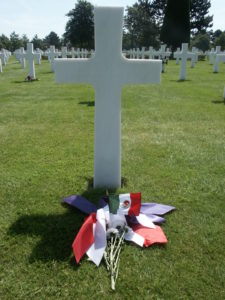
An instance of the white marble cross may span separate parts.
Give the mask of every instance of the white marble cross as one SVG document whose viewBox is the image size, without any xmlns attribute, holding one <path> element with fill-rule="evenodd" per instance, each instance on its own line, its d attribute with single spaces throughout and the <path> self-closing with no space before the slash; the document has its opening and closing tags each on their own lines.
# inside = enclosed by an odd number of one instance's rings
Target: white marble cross
<svg viewBox="0 0 225 300">
<path fill-rule="evenodd" d="M 196 61 L 197 63 L 196 52 L 197 51 L 196 47 L 192 47 L 192 53 L 194 54 L 191 59 L 191 68 L 194 68 Z"/>
<path fill-rule="evenodd" d="M 42 55 L 40 51 L 37 51 L 33 54 L 35 54 L 35 58 L 38 65 L 41 65 L 41 61 Z"/>
<path fill-rule="evenodd" d="M 55 58 L 56 58 L 58 54 L 55 50 L 55 46 L 51 45 L 50 48 L 49 56 L 51 65 L 51 72 L 54 72 L 54 66 Z"/>
<path fill-rule="evenodd" d="M 58 49 L 55 49 L 56 54 L 56 58 L 58 58 L 60 55 L 60 51 L 59 53 Z"/>
<path fill-rule="evenodd" d="M 210 63 L 212 66 L 214 59 L 214 55 L 215 53 L 214 48 L 211 48 L 210 55 L 209 54 L 210 58 Z"/>
<path fill-rule="evenodd" d="M 165 44 L 161 45 L 161 48 L 156 52 L 159 57 L 159 59 L 165 60 L 164 59 L 170 56 L 171 52 L 166 49 L 166 45 Z M 164 72 L 164 62 L 162 65 L 162 72 Z"/>
<path fill-rule="evenodd" d="M 179 55 L 176 55 L 176 65 L 180 64 L 179 63 Z M 180 54 L 180 48 L 178 47 L 175 53 Z"/>
<path fill-rule="evenodd" d="M 61 52 L 62 59 L 63 58 L 67 58 L 67 47 L 62 47 Z"/>
<path fill-rule="evenodd" d="M 144 59 L 145 57 L 145 47 L 142 47 L 141 52 L 141 58 Z"/>
<path fill-rule="evenodd" d="M 159 57 L 163 59 L 170 56 L 171 54 L 171 53 L 167 48 L 166 50 L 166 45 L 164 44 L 162 45 L 161 46 L 161 47 L 157 53 L 158 53 Z"/>
<path fill-rule="evenodd" d="M 175 52 L 174 54 L 174 58 L 180 57 L 178 58 L 181 59 L 180 77 L 180 80 L 184 80 L 186 79 L 187 63 L 187 59 L 189 58 L 191 59 L 195 54 L 188 52 L 188 44 L 186 43 L 182 43 L 182 49 L 179 54 Z"/>
<path fill-rule="evenodd" d="M 219 62 L 225 62 L 225 53 L 219 53 L 221 54 L 216 54 L 216 55 L 213 71 L 214 73 L 218 73 Z"/>
<path fill-rule="evenodd" d="M 33 79 L 35 79 L 35 73 L 34 58 L 35 58 L 37 54 L 34 54 L 33 51 L 33 43 L 27 43 L 27 49 L 26 53 L 22 54 L 21 53 L 21 57 L 23 57 L 27 59 L 28 63 L 28 72 L 29 76 Z"/>
<path fill-rule="evenodd" d="M 77 48 L 76 54 L 77 56 L 77 58 L 81 58 L 81 53 L 80 48 Z"/>
<path fill-rule="evenodd" d="M 76 52 L 73 46 L 71 49 L 71 54 L 72 58 L 75 58 Z"/>
<path fill-rule="evenodd" d="M 73 83 L 89 83 L 93 85 L 95 89 L 95 125 L 94 170 L 94 187 L 102 187 L 115 188 L 120 187 L 121 183 L 121 95 L 122 85 L 128 84 L 159 83 L 161 78 L 161 61 L 126 59 L 122 54 L 123 7 L 96 7 L 94 11 L 95 27 L 95 56 L 90 59 L 60 59 L 55 61 L 55 74 L 56 82 Z"/>
<path fill-rule="evenodd" d="M 149 59 L 154 59 L 154 50 L 152 46 L 150 46 L 149 49 L 148 53 L 149 57 Z"/>
<path fill-rule="evenodd" d="M 21 47 L 20 50 L 19 58 L 21 65 L 22 69 L 25 69 L 26 67 L 26 62 L 24 54 L 25 54 L 24 47 Z"/>
<path fill-rule="evenodd" d="M 1 57 L 0 60 L 0 75 L 2 72 L 2 66 Z"/>
<path fill-rule="evenodd" d="M 4 49 L 2 49 L 0 53 L 0 57 L 2 61 L 2 65 L 5 66 L 6 64 L 6 55 Z"/>
</svg>

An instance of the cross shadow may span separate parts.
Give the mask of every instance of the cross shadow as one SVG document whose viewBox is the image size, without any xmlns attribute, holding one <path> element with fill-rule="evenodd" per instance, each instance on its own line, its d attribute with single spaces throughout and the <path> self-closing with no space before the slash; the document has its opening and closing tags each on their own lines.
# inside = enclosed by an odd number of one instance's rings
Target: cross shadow
<svg viewBox="0 0 225 300">
<path fill-rule="evenodd" d="M 65 209 L 65 213 L 61 214 L 33 214 L 20 216 L 10 227 L 8 231 L 8 235 L 13 236 L 24 236 L 37 236 L 41 237 L 40 239 L 34 247 L 29 258 L 29 262 L 32 263 L 38 260 L 46 262 L 54 260 L 57 261 L 70 261 L 71 266 L 76 269 L 77 266 L 74 258 L 72 254 L 72 244 L 75 237 L 84 221 L 85 215 L 75 208 L 65 204 L 62 204 Z M 105 189 L 93 189 L 93 178 L 85 178 L 87 181 L 87 188 L 81 195 L 97 206 L 100 198 L 106 194 Z M 122 182 L 123 185 L 127 183 L 127 180 L 123 177 Z M 115 190 L 110 190 L 110 193 L 115 193 Z"/>
<path fill-rule="evenodd" d="M 170 80 L 170 82 L 172 82 L 183 83 L 193 81 L 189 79 L 182 80 L 178 79 L 180 80 Z"/>
<path fill-rule="evenodd" d="M 27 81 L 26 83 L 23 79 L 22 81 L 12 81 L 12 83 L 18 84 L 27 83 Z"/>
<path fill-rule="evenodd" d="M 40 74 L 53 74 L 54 76 L 54 72 L 48 71 L 43 71 L 45 72 L 40 72 Z"/>
<path fill-rule="evenodd" d="M 223 100 L 213 100 L 212 103 L 217 104 L 224 104 L 225 106 L 225 99 Z"/>
<path fill-rule="evenodd" d="M 87 106 L 91 107 L 95 106 L 95 102 L 93 101 L 83 101 L 78 103 L 82 105 L 87 105 Z"/>
</svg>

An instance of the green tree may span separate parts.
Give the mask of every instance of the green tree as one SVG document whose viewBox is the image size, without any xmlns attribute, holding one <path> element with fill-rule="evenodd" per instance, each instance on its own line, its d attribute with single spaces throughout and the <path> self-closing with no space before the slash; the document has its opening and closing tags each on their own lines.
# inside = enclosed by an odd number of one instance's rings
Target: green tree
<svg viewBox="0 0 225 300">
<path fill-rule="evenodd" d="M 23 34 L 21 39 L 22 47 L 24 47 L 26 49 L 27 48 L 27 44 L 29 41 L 28 36 L 27 38 L 26 34 Z"/>
<path fill-rule="evenodd" d="M 47 48 L 51 46 L 52 45 L 53 45 L 57 48 L 61 46 L 60 38 L 59 37 L 55 32 L 51 31 L 50 34 L 45 37 L 43 41 L 44 45 L 44 48 Z"/>
<path fill-rule="evenodd" d="M 222 30 L 218 29 L 216 31 L 212 32 L 211 37 L 212 35 L 212 41 L 214 44 L 215 39 L 219 37 L 223 32 Z"/>
<path fill-rule="evenodd" d="M 183 42 L 189 43 L 190 39 L 190 0 L 168 0 L 165 12 L 165 16 L 163 22 L 163 24 L 160 37 L 163 42 L 172 47 L 173 50 L 180 46 Z"/>
<path fill-rule="evenodd" d="M 4 48 L 5 49 L 11 49 L 11 43 L 9 38 L 3 34 L 0 36 L 0 49 Z"/>
<path fill-rule="evenodd" d="M 196 35 L 191 42 L 191 46 L 194 47 L 195 47 L 203 51 L 209 50 L 210 48 L 210 38 L 209 34 L 205 33 L 206 34 L 203 34 L 200 33 Z"/>
<path fill-rule="evenodd" d="M 213 16 L 208 15 L 211 4 L 210 0 L 190 0 L 190 25 L 191 33 L 194 35 L 200 33 L 206 33 L 207 29 L 212 27 Z"/>
<path fill-rule="evenodd" d="M 224 51 L 225 49 L 225 32 L 222 32 L 219 36 L 215 38 L 215 40 L 214 45 L 217 46 L 221 46 L 221 50 Z"/>
<path fill-rule="evenodd" d="M 140 47 L 144 46 L 148 47 L 149 46 L 158 47 L 159 43 L 159 29 L 157 25 L 156 21 L 154 17 L 154 10 L 152 9 L 151 2 L 147 0 L 143 1 L 140 0 L 131 7 L 127 7 L 126 11 L 126 15 L 124 19 L 125 21 L 125 27 L 130 40 L 129 48 Z"/>
<path fill-rule="evenodd" d="M 68 22 L 67 22 L 65 31 L 64 36 L 65 42 L 70 42 L 71 45 L 77 47 L 90 49 L 94 47 L 94 11 L 93 13 L 94 8 L 92 4 L 87 1 L 83 0 L 78 0 L 76 4 L 75 3 L 75 8 L 70 11 L 67 15 L 69 18 Z"/>
<path fill-rule="evenodd" d="M 164 17 L 165 15 L 165 11 L 167 3 L 167 0 L 153 0 L 151 4 L 153 12 L 154 12 L 154 17 L 156 21 L 160 28 L 162 26 Z"/>
<path fill-rule="evenodd" d="M 44 43 L 42 39 L 38 38 L 38 35 L 36 34 L 31 41 L 33 44 L 34 49 L 38 49 L 36 48 L 43 49 L 44 47 Z"/>
<path fill-rule="evenodd" d="M 15 33 L 15 31 L 11 33 L 10 36 L 10 41 L 11 47 L 10 51 L 12 51 L 12 52 L 21 47 L 23 47 L 23 43 L 18 34 Z"/>
</svg>

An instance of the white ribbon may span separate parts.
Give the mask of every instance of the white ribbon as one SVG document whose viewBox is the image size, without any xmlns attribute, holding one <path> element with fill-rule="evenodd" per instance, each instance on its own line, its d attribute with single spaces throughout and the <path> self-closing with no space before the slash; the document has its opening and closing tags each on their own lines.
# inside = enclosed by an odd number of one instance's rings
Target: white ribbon
<svg viewBox="0 0 225 300">
<path fill-rule="evenodd" d="M 151 220 L 147 215 L 141 213 L 137 216 L 136 217 L 136 218 L 139 224 L 141 224 L 141 225 L 149 228 L 153 228 L 154 230 L 155 226 L 154 224 Z"/>
<path fill-rule="evenodd" d="M 92 245 L 88 250 L 86 253 L 91 260 L 92 260 L 98 267 L 100 263 L 104 254 L 107 242 L 106 239 L 106 223 L 105 214 L 103 209 L 99 209 L 98 211 L 97 209 L 96 217 L 97 221 L 93 228 L 94 239 L 94 243 Z"/>
</svg>

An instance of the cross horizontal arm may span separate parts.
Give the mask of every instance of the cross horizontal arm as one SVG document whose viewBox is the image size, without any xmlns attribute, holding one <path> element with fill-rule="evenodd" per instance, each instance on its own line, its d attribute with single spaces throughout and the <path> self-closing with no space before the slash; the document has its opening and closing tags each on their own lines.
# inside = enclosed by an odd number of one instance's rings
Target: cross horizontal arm
<svg viewBox="0 0 225 300">
<path fill-rule="evenodd" d="M 225 62 L 225 54 L 217 54 L 216 56 L 216 60 L 219 62 Z"/>
<path fill-rule="evenodd" d="M 92 59 L 56 59 L 54 60 L 55 68 L 55 79 L 57 83 L 88 83 L 93 84 L 94 73 L 93 63 Z"/>
<path fill-rule="evenodd" d="M 124 59 L 122 63 L 124 64 L 123 70 L 121 75 L 122 77 L 122 84 L 141 84 L 156 83 L 160 83 L 161 79 L 162 60 L 154 60 L 144 59 L 140 60 L 132 59 Z"/>
</svg>

